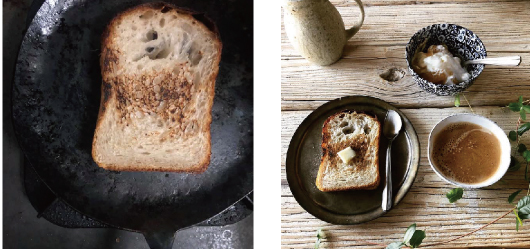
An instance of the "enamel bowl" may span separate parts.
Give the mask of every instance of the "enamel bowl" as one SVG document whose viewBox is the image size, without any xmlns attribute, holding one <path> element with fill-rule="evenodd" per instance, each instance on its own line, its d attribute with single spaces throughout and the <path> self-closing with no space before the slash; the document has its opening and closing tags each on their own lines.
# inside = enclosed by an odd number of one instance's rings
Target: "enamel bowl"
<svg viewBox="0 0 530 249">
<path fill-rule="evenodd" d="M 409 71 L 413 77 L 413 80 L 424 90 L 429 93 L 441 96 L 453 96 L 463 91 L 472 85 L 476 78 L 480 75 L 484 68 L 482 64 L 467 65 L 466 69 L 472 77 L 467 81 L 452 85 L 441 85 L 430 82 L 420 77 L 411 67 L 411 63 L 418 47 L 426 40 L 425 50 L 431 45 L 436 45 L 445 44 L 449 49 L 453 56 L 457 56 L 464 61 L 475 59 L 481 59 L 486 58 L 486 49 L 480 39 L 471 31 L 458 25 L 452 24 L 434 24 L 421 29 L 412 36 L 406 47 L 406 58 Z"/>
</svg>

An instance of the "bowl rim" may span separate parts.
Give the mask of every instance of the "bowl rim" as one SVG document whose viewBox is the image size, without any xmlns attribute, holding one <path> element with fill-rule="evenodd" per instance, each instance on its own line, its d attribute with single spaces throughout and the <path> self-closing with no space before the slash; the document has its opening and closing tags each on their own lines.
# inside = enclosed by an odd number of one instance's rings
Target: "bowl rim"
<svg viewBox="0 0 530 249">
<path fill-rule="evenodd" d="M 481 115 L 469 113 L 458 113 L 447 116 L 438 122 L 434 125 L 430 132 L 427 143 L 427 157 L 430 165 L 434 172 L 442 179 L 449 183 L 463 188 L 470 189 L 482 188 L 485 187 L 490 186 L 498 182 L 505 175 L 508 170 L 510 164 L 511 150 L 511 146 L 509 141 L 504 131 L 498 124 L 491 120 Z M 459 182 L 452 179 L 446 176 L 439 171 L 436 167 L 432 161 L 431 157 L 431 153 L 433 140 L 433 131 L 444 121 L 458 116 L 470 116 L 478 118 L 485 122 L 489 123 L 502 132 L 506 136 L 495 136 L 499 141 L 502 148 L 503 142 L 509 145 L 509 148 L 505 149 L 506 153 L 501 154 L 501 158 L 506 156 L 508 159 L 505 164 L 500 164 L 495 174 L 486 180 L 482 182 L 474 184 L 468 184 Z M 467 122 L 465 121 L 459 121 L 462 122 Z"/>
<path fill-rule="evenodd" d="M 418 75 L 411 66 L 411 62 L 417 50 L 407 52 L 407 49 L 411 44 L 416 36 L 418 36 L 421 31 L 430 27 L 436 27 L 444 25 L 448 26 L 453 25 L 460 29 L 464 29 L 474 35 L 475 35 L 477 42 L 483 47 L 485 57 L 487 57 L 487 50 L 483 42 L 476 33 L 464 27 L 457 24 L 451 23 L 438 23 L 436 24 L 432 24 L 421 28 L 412 35 L 407 44 L 405 48 L 405 57 L 409 71 L 411 74 L 411 76 L 417 80 L 422 80 L 427 83 L 427 87 L 431 89 L 442 89 L 442 91 L 452 93 L 446 95 L 456 95 L 456 94 L 464 91 L 471 86 L 474 81 L 480 76 L 484 69 L 485 65 L 477 72 L 476 77 L 471 74 L 471 78 L 468 80 L 457 84 L 449 85 L 442 84 L 438 85 L 426 80 Z M 419 87 L 428 92 L 425 88 L 421 86 Z M 435 93 L 433 94 L 440 95 Z"/>
</svg>

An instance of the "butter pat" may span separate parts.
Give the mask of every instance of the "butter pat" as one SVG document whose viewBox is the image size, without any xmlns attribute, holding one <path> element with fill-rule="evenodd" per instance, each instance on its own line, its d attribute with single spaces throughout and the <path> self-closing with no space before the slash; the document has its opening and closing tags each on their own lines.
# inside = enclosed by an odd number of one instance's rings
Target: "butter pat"
<svg viewBox="0 0 530 249">
<path fill-rule="evenodd" d="M 341 160 L 345 163 L 347 163 L 356 156 L 356 155 L 355 151 L 350 148 L 352 147 L 347 147 L 336 154 L 341 158 Z"/>
</svg>

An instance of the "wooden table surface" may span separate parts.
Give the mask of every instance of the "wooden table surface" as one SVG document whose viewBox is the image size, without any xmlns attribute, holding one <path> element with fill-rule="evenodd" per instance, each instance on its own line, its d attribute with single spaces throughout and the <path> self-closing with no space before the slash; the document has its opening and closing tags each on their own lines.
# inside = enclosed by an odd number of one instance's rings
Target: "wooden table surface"
<svg viewBox="0 0 530 249">
<path fill-rule="evenodd" d="M 466 190 L 462 199 L 451 205 L 444 195 L 453 187 L 440 179 L 430 168 L 426 155 L 426 145 L 429 132 L 438 121 L 451 114 L 471 112 L 463 98 L 461 108 L 454 107 L 454 98 L 434 96 L 422 91 L 413 81 L 408 72 L 405 59 L 405 46 L 412 35 L 421 28 L 436 23 L 455 23 L 470 29 L 482 39 L 489 56 L 521 55 L 523 61 L 519 67 L 487 66 L 475 83 L 464 93 L 476 113 L 496 121 L 505 131 L 514 130 L 518 115 L 502 107 L 522 96 L 530 99 L 530 1 L 484 0 L 469 1 L 459 0 L 410 1 L 390 0 L 363 0 L 367 17 L 361 30 L 348 42 L 342 59 L 331 66 L 323 67 L 310 64 L 297 53 L 289 42 L 282 23 L 281 87 L 282 117 L 281 143 L 282 225 L 282 248 L 314 248 L 317 228 L 323 228 L 328 237 L 320 248 L 381 248 L 358 240 L 387 244 L 401 240 L 406 229 L 411 223 L 417 223 L 418 229 L 426 230 L 427 237 L 422 244 L 427 244 L 444 241 L 471 231 L 495 219 L 510 210 L 512 206 L 505 201 L 511 193 L 519 189 L 528 189 L 528 184 L 524 179 L 524 167 L 515 172 L 508 172 L 501 181 L 487 188 L 476 190 Z M 299 124 L 315 109 L 324 103 L 339 97 L 352 95 L 367 95 L 382 99 L 401 109 L 412 122 L 420 138 L 421 156 L 419 170 L 412 187 L 403 200 L 387 214 L 370 222 L 357 225 L 332 225 L 316 218 L 301 208 L 292 195 L 287 182 L 285 172 L 285 157 L 290 140 Z M 530 248 L 530 222 L 526 221 L 524 226 L 516 233 L 514 214 L 509 215 L 479 232 L 439 247 L 507 247 Z M 340 12 L 347 26 L 357 20 L 359 12 L 352 1 L 331 1 Z M 379 75 L 392 67 L 407 72 L 403 79 L 396 82 L 389 82 L 382 79 Z M 522 143 L 530 144 L 527 134 Z"/>
</svg>

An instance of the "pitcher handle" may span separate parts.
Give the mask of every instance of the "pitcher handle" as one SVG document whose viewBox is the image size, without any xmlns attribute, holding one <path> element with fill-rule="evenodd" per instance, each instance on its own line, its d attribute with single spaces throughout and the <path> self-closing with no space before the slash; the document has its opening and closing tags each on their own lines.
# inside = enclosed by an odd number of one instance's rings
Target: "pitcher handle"
<svg viewBox="0 0 530 249">
<path fill-rule="evenodd" d="M 360 9 L 361 13 L 361 21 L 356 25 L 349 29 L 346 29 L 346 40 L 348 40 L 359 31 L 364 21 L 365 16 L 364 7 L 361 1 L 362 0 L 355 0 L 355 1 Z"/>
</svg>

